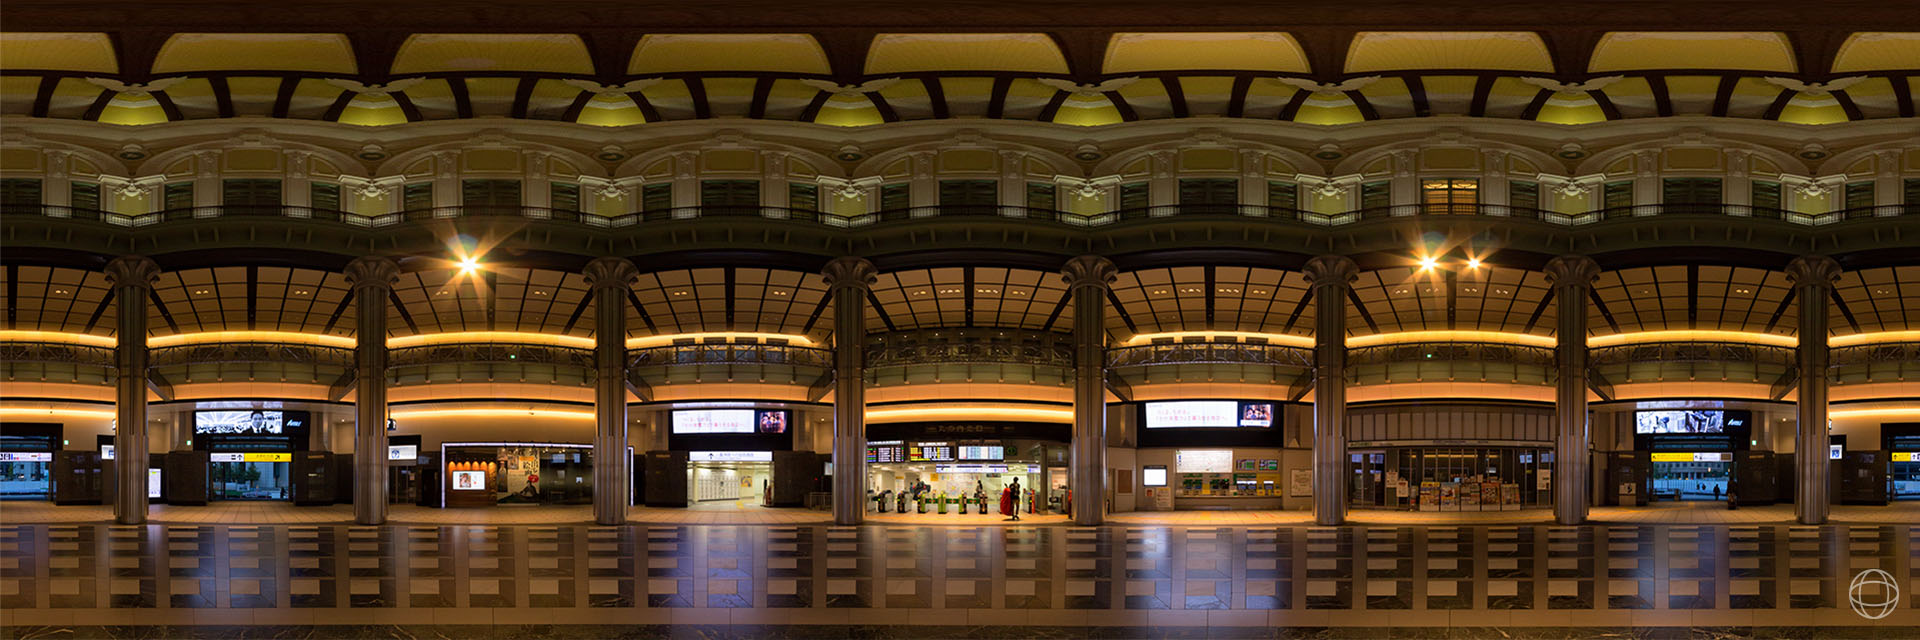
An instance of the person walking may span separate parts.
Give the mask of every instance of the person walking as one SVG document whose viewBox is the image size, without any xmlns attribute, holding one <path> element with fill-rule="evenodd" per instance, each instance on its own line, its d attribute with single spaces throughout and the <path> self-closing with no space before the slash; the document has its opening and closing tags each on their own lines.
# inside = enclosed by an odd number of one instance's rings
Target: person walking
<svg viewBox="0 0 1920 640">
<path fill-rule="evenodd" d="M 1011 487 L 1004 487 L 1000 499 L 1000 506 L 999 511 L 1004 516 L 1014 516 L 1014 511 L 1012 493 Z M 1009 517 L 1005 520 L 1010 520 L 1013 518 Z"/>
</svg>

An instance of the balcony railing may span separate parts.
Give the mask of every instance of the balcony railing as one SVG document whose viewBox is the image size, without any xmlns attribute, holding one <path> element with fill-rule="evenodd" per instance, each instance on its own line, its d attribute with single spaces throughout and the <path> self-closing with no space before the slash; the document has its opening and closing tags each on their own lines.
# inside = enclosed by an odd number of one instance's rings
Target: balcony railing
<svg viewBox="0 0 1920 640">
<path fill-rule="evenodd" d="M 1152 344 L 1139 346 L 1111 348 L 1107 350 L 1108 366 L 1114 368 L 1199 364 L 1244 364 L 1307 368 L 1314 366 L 1313 350 L 1305 348 L 1265 344 L 1200 342 L 1196 343 Z"/>
<path fill-rule="evenodd" d="M 826 349 L 786 345 L 721 343 L 705 344 L 672 345 L 629 350 L 629 366 L 636 368 L 649 367 L 668 367 L 698 365 L 771 365 L 830 369 L 833 365 L 833 353 Z"/>
<path fill-rule="evenodd" d="M 983 365 L 1004 364 L 1070 368 L 1074 363 L 1072 336 L 1060 333 L 1000 328 L 955 328 L 932 330 L 906 331 L 869 335 L 866 347 L 866 365 L 873 368 L 918 365 L 975 364 Z"/>
<path fill-rule="evenodd" d="M 140 214 L 127 214 L 52 205 L 0 205 L 0 216 L 29 216 L 90 221 L 125 227 L 143 227 L 164 223 L 225 218 L 285 218 L 372 228 L 437 220 L 501 218 L 561 222 L 601 228 L 622 228 L 636 225 L 709 218 L 780 220 L 838 228 L 853 228 L 944 220 L 1024 220 L 1086 229 L 1170 218 L 1244 218 L 1323 227 L 1416 216 L 1435 216 L 1526 220 L 1566 227 L 1645 217 L 1702 216 L 1770 220 L 1811 227 L 1864 219 L 1920 215 L 1920 205 L 1883 205 L 1812 214 L 1745 205 L 1676 203 L 1640 205 L 1574 213 L 1489 204 L 1408 204 L 1330 213 L 1252 205 L 1179 204 L 1127 209 L 1092 214 L 1024 207 L 988 205 L 947 205 L 915 207 L 849 215 L 800 209 L 746 205 L 718 205 L 672 208 L 610 216 L 552 208 L 487 205 L 447 206 L 371 215 L 307 207 L 264 205 L 226 205 L 180 208 Z"/>
</svg>

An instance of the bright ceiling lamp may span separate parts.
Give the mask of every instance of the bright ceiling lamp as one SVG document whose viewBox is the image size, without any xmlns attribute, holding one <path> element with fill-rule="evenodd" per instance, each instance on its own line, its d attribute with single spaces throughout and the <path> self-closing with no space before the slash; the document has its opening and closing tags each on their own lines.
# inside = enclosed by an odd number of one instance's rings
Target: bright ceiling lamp
<svg viewBox="0 0 1920 640">
<path fill-rule="evenodd" d="M 459 270 L 464 275 L 470 275 L 477 272 L 482 267 L 478 257 L 469 255 L 461 257 L 458 261 Z"/>
<path fill-rule="evenodd" d="M 527 332 L 483 331 L 426 334 L 389 338 L 386 345 L 390 348 L 403 348 L 451 344 L 516 344 L 553 346 L 583 349 L 594 348 L 594 339 L 589 337 Z"/>
<path fill-rule="evenodd" d="M 354 337 L 292 332 L 266 331 L 216 331 L 151 337 L 147 341 L 149 348 L 157 348 L 190 345 L 228 343 L 233 342 L 256 343 L 300 344 L 339 348 L 352 348 L 357 345 Z"/>
<path fill-rule="evenodd" d="M 468 407 L 458 408 L 395 410 L 390 415 L 395 419 L 450 418 L 515 418 L 542 417 L 547 418 L 593 420 L 595 416 L 593 411 L 543 408 Z"/>
<path fill-rule="evenodd" d="M 1714 330 L 1664 330 L 1615 334 L 1588 338 L 1587 343 L 1590 348 L 1607 347 L 1629 344 L 1687 342 L 1720 342 L 1754 344 L 1784 347 L 1793 347 L 1798 344 L 1797 337 L 1754 332 Z"/>
<path fill-rule="evenodd" d="M 1871 344 L 1898 343 L 1907 342 L 1920 342 L 1920 330 L 1903 330 L 1866 333 L 1829 337 L 1828 344 L 1832 347 L 1846 347 Z"/>
<path fill-rule="evenodd" d="M 0 330 L 0 342 L 20 342 L 64 344 L 111 348 L 116 346 L 117 341 L 114 337 L 64 332 L 19 330 Z"/>
<path fill-rule="evenodd" d="M 1314 346 L 1313 337 L 1283 334 L 1236 331 L 1178 331 L 1135 335 L 1126 342 L 1126 346 L 1139 346 L 1148 345 L 1158 339 L 1172 339 L 1176 341 L 1191 337 L 1233 337 L 1244 341 L 1248 339 L 1264 339 L 1272 344 L 1280 346 L 1310 348 Z"/>
<path fill-rule="evenodd" d="M 814 342 L 805 335 L 756 332 L 707 332 L 703 333 L 668 334 L 627 338 L 626 348 L 646 348 L 672 345 L 676 340 L 692 339 L 698 342 L 711 338 L 723 338 L 732 341 L 748 338 L 756 339 L 763 342 L 775 340 L 786 340 L 790 345 L 806 347 L 813 346 Z"/>
<path fill-rule="evenodd" d="M 1550 348 L 1557 345 L 1555 337 L 1509 332 L 1457 330 L 1437 330 L 1433 331 L 1412 331 L 1348 337 L 1345 344 L 1350 348 L 1355 348 L 1394 344 L 1445 343 L 1453 342 L 1506 344 Z"/>
<path fill-rule="evenodd" d="M 1001 405 L 982 406 L 978 405 L 960 405 L 956 406 L 931 406 L 870 409 L 864 413 L 869 421 L 885 422 L 892 421 L 957 420 L 1008 420 L 1071 423 L 1073 419 L 1073 411 L 1069 408 L 1010 407 Z"/>
</svg>

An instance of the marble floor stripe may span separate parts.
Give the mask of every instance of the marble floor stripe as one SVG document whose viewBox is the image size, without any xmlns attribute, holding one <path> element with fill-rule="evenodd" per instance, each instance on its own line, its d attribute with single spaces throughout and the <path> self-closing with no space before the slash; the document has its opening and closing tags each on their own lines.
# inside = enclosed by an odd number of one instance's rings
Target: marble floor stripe
<svg viewBox="0 0 1920 640">
<path fill-rule="evenodd" d="M 479 526 L 473 525 L 80 525 L 0 526 L 0 624 L 14 638 L 31 628 L 142 624 L 195 629 L 234 625 L 599 625 L 677 625 L 681 628 L 878 628 L 975 629 L 1026 625 L 1063 629 L 1472 628 L 1661 627 L 1905 629 L 1920 638 L 1920 570 L 1913 559 L 1920 536 L 1915 525 L 1770 525 L 1222 526 L 757 526 L 672 524 Z M 1900 605 L 1882 620 L 1866 620 L 1848 605 L 1850 578 L 1870 568 L 1903 578 Z"/>
</svg>

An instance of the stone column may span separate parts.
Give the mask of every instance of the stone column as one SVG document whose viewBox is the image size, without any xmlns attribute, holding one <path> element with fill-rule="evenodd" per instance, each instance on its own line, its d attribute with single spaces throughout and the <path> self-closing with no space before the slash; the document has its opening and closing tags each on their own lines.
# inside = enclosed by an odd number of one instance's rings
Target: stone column
<svg viewBox="0 0 1920 640">
<path fill-rule="evenodd" d="M 1349 481 L 1344 366 L 1346 353 L 1345 336 L 1348 297 L 1352 282 L 1357 278 L 1358 268 L 1352 260 L 1343 256 L 1327 255 L 1310 259 L 1303 272 L 1310 279 L 1315 305 L 1316 321 L 1315 328 L 1313 482 L 1315 521 L 1321 525 L 1339 525 L 1344 523 L 1347 511 Z"/>
<path fill-rule="evenodd" d="M 1105 398 L 1105 338 L 1104 315 L 1107 295 L 1117 276 L 1117 268 L 1109 259 L 1093 255 L 1084 255 L 1069 260 L 1061 271 L 1072 299 L 1074 315 L 1073 332 L 1075 370 L 1073 400 L 1074 425 L 1070 447 L 1070 481 L 1072 518 L 1075 524 L 1085 526 L 1099 525 L 1104 522 L 1105 454 L 1107 448 Z"/>
<path fill-rule="evenodd" d="M 354 259 L 343 272 L 353 289 L 356 304 L 355 407 L 353 502 L 356 524 L 376 525 L 385 523 L 387 491 L 386 453 L 387 447 L 387 312 L 393 284 L 398 279 L 399 267 L 392 259 L 371 256 Z"/>
<path fill-rule="evenodd" d="M 115 294 L 116 310 L 116 409 L 115 450 L 118 470 L 114 507 L 115 523 L 125 525 L 146 524 L 148 509 L 147 473 L 149 454 L 147 388 L 148 348 L 146 343 L 149 299 L 161 269 L 155 262 L 145 256 L 123 256 L 110 261 L 104 270 Z"/>
<path fill-rule="evenodd" d="M 1591 436 L 1587 398 L 1588 374 L 1587 325 L 1591 284 L 1600 272 L 1597 263 L 1587 256 L 1569 255 L 1552 259 L 1545 268 L 1557 300 L 1556 359 L 1557 380 L 1554 425 L 1555 453 L 1550 490 L 1553 497 L 1556 521 L 1564 525 L 1581 524 L 1588 514 L 1589 452 Z"/>
<path fill-rule="evenodd" d="M 1797 359 L 1799 386 L 1797 407 L 1798 419 L 1795 443 L 1795 508 L 1798 522 L 1807 525 L 1823 524 L 1827 521 L 1831 499 L 1828 451 L 1828 310 L 1833 284 L 1841 275 L 1841 267 L 1834 259 L 1824 256 L 1811 255 L 1795 258 L 1785 270 L 1794 287 L 1799 309 Z"/>
<path fill-rule="evenodd" d="M 833 511 L 836 525 L 857 525 L 863 521 L 865 504 L 865 456 L 866 434 L 864 418 L 864 364 L 865 314 L 867 298 L 878 272 L 870 260 L 854 257 L 842 257 L 830 261 L 822 271 L 832 296 L 835 316 L 834 345 L 835 387 L 833 449 Z"/>
<path fill-rule="evenodd" d="M 603 257 L 591 261 L 583 272 L 592 291 L 595 308 L 595 364 L 596 372 L 594 396 L 596 429 L 593 444 L 593 509 L 596 524 L 617 525 L 626 523 L 632 459 L 627 453 L 628 441 L 626 320 L 628 292 L 640 274 L 633 263 L 625 258 Z"/>
</svg>

